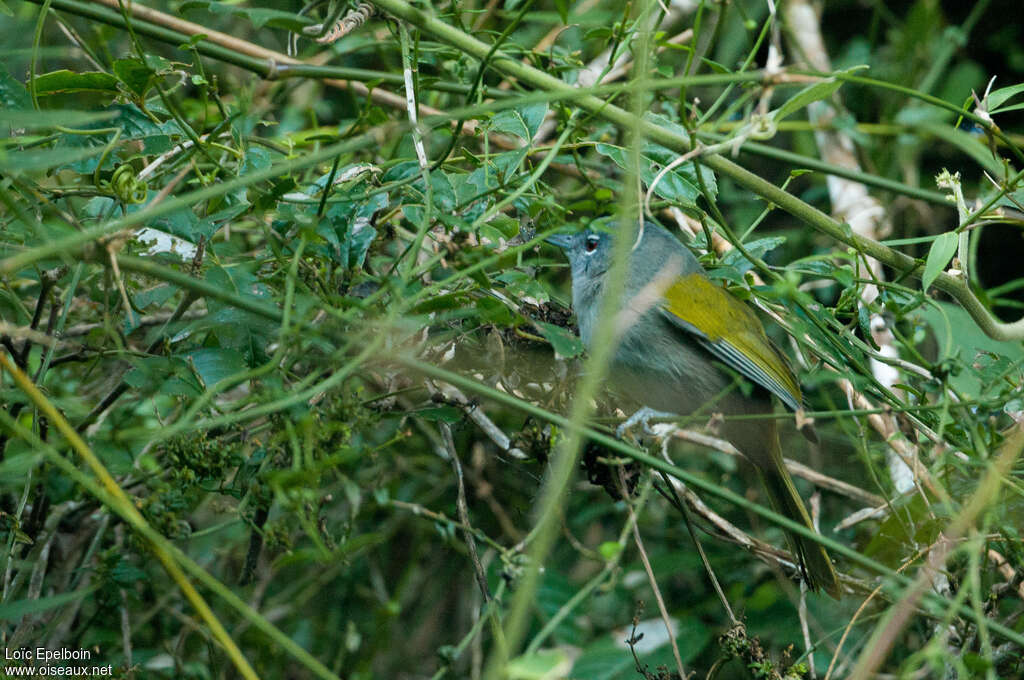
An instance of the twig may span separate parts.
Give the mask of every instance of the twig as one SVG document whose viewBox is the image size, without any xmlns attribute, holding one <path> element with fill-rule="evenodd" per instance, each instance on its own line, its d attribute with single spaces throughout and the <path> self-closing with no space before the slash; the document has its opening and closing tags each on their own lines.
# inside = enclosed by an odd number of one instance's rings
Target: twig
<svg viewBox="0 0 1024 680">
<path fill-rule="evenodd" d="M 733 626 L 739 623 L 727 599 L 694 528 L 689 512 L 677 493 L 674 485 L 666 473 L 658 471 L 672 496 L 666 498 L 683 516 L 688 532 L 696 547 L 706 572 Z M 663 496 L 667 493 L 656 487 Z M 667 457 L 667 453 L 663 448 L 663 455 Z"/>
<path fill-rule="evenodd" d="M 14 325 L 4 321 L 0 321 L 0 333 L 10 339 L 12 342 L 3 344 L 11 354 L 18 351 L 13 347 L 13 340 L 24 339 L 25 343 L 34 343 L 48 347 L 78 349 L 80 344 L 59 340 L 43 332 L 26 327 Z M 19 366 L 24 364 L 18 357 Z"/>
<path fill-rule="evenodd" d="M 680 480 L 669 476 L 673 489 L 681 495 L 684 502 L 699 516 L 705 519 L 720 532 L 721 536 L 743 547 L 770 566 L 774 566 L 785 572 L 793 574 L 799 573 L 798 561 L 793 555 L 786 551 L 751 536 L 708 507 L 699 496 Z M 869 592 L 872 588 L 863 581 L 839 572 L 840 582 L 855 591 Z M 667 436 L 658 431 L 662 424 L 652 426 L 658 436 Z M 671 463 L 671 459 L 666 457 L 667 462 Z"/>
<path fill-rule="evenodd" d="M 618 64 L 610 70 L 601 78 L 597 84 L 607 84 L 615 81 L 629 74 L 635 62 L 626 53 L 627 60 Z M 693 36 L 693 28 L 688 28 L 666 40 L 656 48 L 655 54 L 661 54 L 667 49 L 667 45 L 681 45 L 690 42 Z M 671 23 L 667 15 L 665 24 Z"/>
<path fill-rule="evenodd" d="M 455 473 L 457 481 L 457 511 L 463 526 L 464 539 L 467 546 L 477 582 L 486 604 L 491 601 L 491 594 L 488 586 L 486 574 L 478 554 L 468 512 L 462 468 L 454 443 L 449 423 L 441 422 L 439 426 L 443 443 Z"/>
<path fill-rule="evenodd" d="M 488 544 L 492 548 L 498 551 L 504 551 L 508 549 L 492 539 L 480 530 L 450 518 L 443 514 L 431 510 L 421 505 L 395 499 L 391 499 L 387 503 L 394 507 L 410 511 L 415 515 L 425 517 L 434 521 L 438 522 L 458 528 L 463 531 L 468 531 L 472 532 L 476 539 Z"/>
<path fill-rule="evenodd" d="M 816 680 L 817 676 L 814 659 L 814 646 L 811 641 L 808 621 L 807 600 L 808 587 L 806 581 L 801 579 L 798 611 L 798 615 L 808 663 L 809 674 L 812 680 Z M 810 498 L 810 511 L 813 527 L 820 532 L 820 518 L 821 498 L 820 493 L 816 491 Z"/>
<path fill-rule="evenodd" d="M 1017 577 L 1017 572 L 1001 553 L 993 549 L 989 549 L 986 554 L 989 560 L 994 564 L 1006 581 L 1008 585 L 1012 585 Z M 1024 581 L 1018 584 L 1016 591 L 1021 598 L 1024 599 Z"/>
<path fill-rule="evenodd" d="M 134 312 L 131 305 L 116 258 L 115 252 L 115 248 L 120 249 L 124 242 L 119 239 L 110 240 L 106 245 L 106 249 L 115 282 L 120 293 L 124 307 L 126 317 L 129 324 L 134 325 L 135 319 Z"/>
<path fill-rule="evenodd" d="M 68 270 L 65 266 L 60 268 L 46 271 L 40 277 L 40 290 L 37 302 L 29 328 L 30 331 L 36 331 L 42 315 L 42 312 L 49 298 L 50 293 L 57 280 Z M 20 355 L 17 357 L 19 366 L 25 366 L 27 362 L 31 346 L 31 342 L 26 336 Z"/>
<path fill-rule="evenodd" d="M 131 623 L 128 609 L 127 594 L 123 588 L 119 590 L 121 602 L 120 609 L 120 625 L 125 668 L 131 669 L 133 665 L 133 659 L 131 637 Z M 134 677 L 134 673 L 129 669 L 129 678 Z"/>
<path fill-rule="evenodd" d="M 885 504 L 874 507 L 863 508 L 851 514 L 841 521 L 837 523 L 833 530 L 837 532 L 851 527 L 865 520 L 885 517 L 891 509 L 890 503 L 886 502 Z"/>
<path fill-rule="evenodd" d="M 239 579 L 239 585 L 246 586 L 252 583 L 258 564 L 264 541 L 263 529 L 269 516 L 269 504 L 263 503 L 256 508 L 253 518 L 251 534 L 242 573 Z"/>
<path fill-rule="evenodd" d="M 529 457 L 520 449 L 512 446 L 512 441 L 486 414 L 479 406 L 472 404 L 466 396 L 457 388 L 451 385 L 443 383 L 436 389 L 428 381 L 427 386 L 432 394 L 440 393 L 446 399 L 463 407 L 468 418 L 474 422 L 501 450 L 518 459 L 524 460 Z"/>
<path fill-rule="evenodd" d="M 415 79 L 418 63 L 410 57 L 410 38 L 408 27 L 405 22 L 400 22 L 399 25 L 403 70 L 406 109 L 410 124 L 410 129 L 416 154 L 421 170 L 426 172 L 429 166 L 423 142 L 423 136 L 418 124 Z M 429 188 L 429 177 L 424 178 Z"/>
<path fill-rule="evenodd" d="M 633 536 L 635 543 L 657 603 L 661 617 L 665 626 L 667 635 L 670 642 L 680 678 L 684 680 L 688 677 L 681 659 L 671 620 L 668 613 L 655 576 L 644 547 L 633 508 L 625 478 L 623 468 L 618 467 L 618 480 L 622 496 L 626 501 L 626 507 L 629 513 Z"/>
<path fill-rule="evenodd" d="M 88 588 L 94 575 L 99 571 L 93 567 L 97 553 L 109 526 L 112 515 L 108 512 L 101 512 L 92 538 L 82 557 L 77 562 L 69 561 L 69 567 L 75 575 L 74 579 L 68 585 L 66 591 Z M 73 625 L 86 598 L 78 598 L 56 616 L 48 625 L 49 635 L 47 639 L 47 644 L 52 647 L 58 647 L 62 642 L 67 640 Z M 79 506 L 85 503 L 79 502 Z"/>
<path fill-rule="evenodd" d="M 814 646 L 811 641 L 808 622 L 807 599 L 808 588 L 806 580 L 800 579 L 800 585 L 799 600 L 797 609 L 801 632 L 807 655 L 809 676 L 813 680 L 817 678 L 814 660 Z"/>
<path fill-rule="evenodd" d="M 892 454 L 900 457 L 913 472 L 911 489 L 917 488 L 927 507 L 931 506 L 930 501 L 921 486 L 922 484 L 942 500 L 949 496 L 920 461 L 916 448 L 903 434 L 893 416 L 886 417 L 880 413 L 866 415 L 866 420 L 887 443 Z M 862 393 L 857 391 L 850 380 L 846 378 L 840 378 L 837 383 L 846 396 L 851 409 L 874 410 L 875 406 Z"/>
<path fill-rule="evenodd" d="M 632 515 L 628 516 L 617 538 L 618 549 L 614 556 L 605 562 L 601 571 L 576 591 L 570 599 L 553 615 L 545 623 L 541 630 L 531 641 L 525 650 L 527 655 L 535 653 L 550 635 L 572 611 L 583 602 L 618 569 L 624 554 L 628 535 L 632 533 L 632 529 L 636 520 L 636 512 Z M 645 504 L 647 499 L 646 492 L 649 487 L 644 487 L 636 500 L 637 507 L 642 508 Z"/>
<path fill-rule="evenodd" d="M 205 40 L 250 57 L 267 60 L 268 63 L 301 64 L 302 61 L 244 40 L 136 3 L 125 3 L 125 8 L 131 17 L 153 23 L 192 37 L 202 35 Z M 372 91 L 364 84 L 357 81 L 334 79 L 324 79 L 324 83 L 331 87 L 351 90 L 361 96 L 368 97 L 377 103 L 397 108 L 404 108 L 404 101 L 401 97 L 376 87 Z M 93 0 L 98 4 L 120 11 L 122 6 L 121 0 Z"/>
<path fill-rule="evenodd" d="M 71 513 L 83 505 L 80 501 L 67 501 L 54 507 L 53 512 L 47 517 L 44 529 L 37 538 L 31 553 L 24 561 L 24 567 L 20 568 L 14 578 L 10 578 L 15 562 L 9 558 L 5 568 L 4 591 L 5 601 L 9 600 L 20 590 L 28 565 L 32 565 L 25 600 L 36 600 L 41 596 L 43 579 L 49 566 L 49 556 L 61 522 Z M 14 631 L 3 641 L 14 648 L 19 647 L 32 637 L 39 629 L 33 622 L 34 616 L 27 614 L 21 617 Z"/>
<path fill-rule="evenodd" d="M 629 74 L 634 64 L 628 53 L 622 54 L 617 66 L 609 68 L 607 52 L 597 58 L 580 71 L 576 86 L 581 87 L 610 84 Z M 535 142 L 539 143 L 549 138 L 556 126 L 556 120 L 553 112 L 549 112 L 534 138 Z M 665 41 L 668 44 L 684 44 L 692 38 L 693 30 L 689 28 Z M 548 40 L 553 41 L 565 27 L 557 26 L 539 42 L 535 50 L 546 48 Z M 590 0 L 584 0 L 574 10 L 578 12 L 584 12 L 589 8 Z M 510 87 L 511 80 L 506 78 L 498 87 L 505 90 Z M 654 54 L 660 54 L 666 49 L 666 45 L 659 45 Z M 671 23 L 671 18 L 667 15 L 664 24 Z"/>
</svg>

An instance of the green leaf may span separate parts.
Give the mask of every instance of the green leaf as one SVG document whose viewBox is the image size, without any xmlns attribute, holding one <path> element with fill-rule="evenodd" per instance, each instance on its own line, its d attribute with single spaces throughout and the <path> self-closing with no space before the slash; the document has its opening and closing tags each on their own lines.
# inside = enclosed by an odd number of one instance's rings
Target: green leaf
<svg viewBox="0 0 1024 680">
<path fill-rule="evenodd" d="M 136 145 L 117 145 L 105 159 L 104 169 L 111 169 L 118 163 L 135 156 L 163 152 L 170 148 L 170 135 L 183 135 L 176 122 L 172 120 L 160 125 L 152 120 L 134 104 L 115 104 L 107 108 L 114 116 L 101 122 L 92 123 L 82 126 L 87 129 L 106 128 L 115 128 L 120 130 L 120 141 L 139 140 L 143 141 L 143 148 L 139 150 Z M 58 146 L 98 149 L 101 154 L 113 137 L 114 132 L 98 132 L 93 134 L 62 134 L 57 142 Z M 94 171 L 98 161 L 92 160 L 81 160 L 70 163 L 71 169 L 79 173 L 88 174 Z"/>
<path fill-rule="evenodd" d="M 534 601 L 537 609 L 544 620 L 549 620 L 565 607 L 578 591 L 577 586 L 571 582 L 563 572 L 546 571 L 541 582 L 538 586 Z M 554 637 L 565 644 L 580 644 L 587 639 L 584 635 L 578 621 L 571 617 L 566 617 L 561 620 L 553 632 Z"/>
<path fill-rule="evenodd" d="M 16 480 L 23 482 L 25 475 L 32 469 L 42 461 L 42 452 L 33 452 L 10 456 L 0 463 L 0 480 L 7 484 L 14 484 Z"/>
<path fill-rule="evenodd" d="M 525 654 L 510 661 L 506 669 L 506 676 L 512 680 L 555 680 L 559 678 L 564 678 L 572 666 L 572 662 L 565 651 L 560 649 L 552 649 L 550 650 L 542 650 L 529 654 Z"/>
<path fill-rule="evenodd" d="M 112 68 L 118 79 L 134 94 L 139 97 L 143 97 L 150 86 L 155 75 L 155 71 L 147 64 L 138 58 L 122 58 L 114 61 Z"/>
<path fill-rule="evenodd" d="M 11 621 L 20 619 L 24 615 L 46 611 L 76 601 L 89 595 L 95 591 L 98 587 L 92 587 L 51 596 L 34 599 L 20 600 L 0 604 L 0 620 L 6 620 Z"/>
<path fill-rule="evenodd" d="M 446 212 L 450 212 L 454 210 L 457 200 L 454 188 L 448 174 L 440 170 L 437 170 L 430 174 L 431 189 L 434 208 Z M 413 185 L 424 188 L 422 181 Z"/>
<path fill-rule="evenodd" d="M 814 102 L 828 98 L 842 85 L 841 81 L 830 79 L 812 85 L 802 90 L 782 105 L 774 114 L 773 118 L 777 122 Z"/>
<path fill-rule="evenodd" d="M 23 151 L 0 149 L 0 171 L 9 172 L 20 172 L 46 170 L 67 164 L 101 155 L 105 149 L 101 147 L 91 147 L 87 148 L 59 148 Z"/>
<path fill-rule="evenodd" d="M 581 655 L 576 659 L 569 677 L 574 678 L 587 678 L 587 680 L 623 680 L 628 677 L 635 676 L 634 660 L 628 649 L 624 649 L 605 637 L 598 642 L 590 645 L 584 649 Z"/>
<path fill-rule="evenodd" d="M 348 266 L 353 269 L 362 267 L 369 249 L 378 233 L 369 223 L 369 219 L 357 219 L 354 223 L 352 229 L 345 236 L 341 244 L 343 262 L 347 262 Z"/>
<path fill-rule="evenodd" d="M 147 394 L 157 393 L 167 395 L 199 396 L 203 390 L 187 362 L 179 357 L 148 356 L 129 360 L 134 368 L 125 374 L 124 381 L 130 386 Z"/>
<path fill-rule="evenodd" d="M 768 252 L 777 248 L 785 242 L 785 237 L 774 236 L 754 240 L 744 244 L 746 251 L 754 258 L 762 258 Z M 736 268 L 741 275 L 751 269 L 753 265 L 738 249 L 730 249 L 722 259 L 722 265 Z"/>
<path fill-rule="evenodd" d="M 1020 103 L 1016 104 L 1010 105 L 1000 108 L 996 113 L 1004 113 L 1012 111 L 1024 109 L 1024 103 Z"/>
<path fill-rule="evenodd" d="M 110 111 L 93 112 L 68 110 L 45 110 L 37 111 L 29 109 L 22 110 L 0 109 L 0 126 L 18 129 L 36 129 L 47 128 L 57 125 L 72 127 L 108 120 L 115 117 L 117 113 Z"/>
<path fill-rule="evenodd" d="M 568 0 L 554 0 L 555 7 L 560 19 L 563 24 L 568 24 L 569 5 Z"/>
<path fill-rule="evenodd" d="M 979 136 L 945 123 L 937 123 L 923 122 L 915 127 L 919 130 L 927 132 L 946 143 L 956 147 L 968 155 L 977 163 L 991 173 L 1000 174 L 1002 166 L 999 161 L 993 158 L 982 138 Z"/>
<path fill-rule="evenodd" d="M 519 270 L 511 269 L 498 274 L 495 278 L 506 284 L 511 294 L 518 299 L 531 298 L 536 301 L 543 303 L 550 299 L 548 291 L 536 276 Z"/>
<path fill-rule="evenodd" d="M 481 323 L 490 323 L 499 326 L 503 326 L 511 323 L 514 317 L 512 313 L 505 304 L 491 297 L 484 297 L 477 300 L 474 306 Z"/>
<path fill-rule="evenodd" d="M 497 132 L 502 132 L 516 136 L 529 142 L 536 133 L 548 110 L 545 101 L 517 109 L 503 111 L 494 116 L 491 121 L 491 129 Z"/>
<path fill-rule="evenodd" d="M 240 351 L 247 365 L 251 366 L 266 361 L 266 348 L 279 329 L 278 325 L 255 314 L 208 298 L 209 314 L 194 323 L 194 329 L 210 329 L 221 346 Z M 211 283 L 244 298 L 254 299 L 266 303 L 269 297 L 269 292 L 266 286 L 242 266 L 225 267 L 221 266 L 210 266 L 205 273 L 205 279 Z"/>
<path fill-rule="evenodd" d="M 40 75 L 34 79 L 36 95 L 47 95 L 61 93 L 92 91 L 109 92 L 115 94 L 119 91 L 117 87 L 118 80 L 115 76 L 101 71 L 75 72 L 65 69 L 55 71 Z"/>
<path fill-rule="evenodd" d="M 623 641 L 626 635 L 602 637 L 585 647 L 575 662 L 568 677 L 592 680 L 633 680 L 638 677 L 633 656 Z M 675 669 L 675 661 L 671 646 L 664 635 L 663 622 L 658 619 L 640 623 L 642 628 L 651 623 L 650 632 L 637 646 L 637 653 L 641 663 L 653 669 L 663 665 Z M 682 663 L 686 664 L 693 660 L 708 644 L 713 638 L 711 630 L 698 619 L 688 616 L 676 620 L 676 640 Z M 652 644 L 655 636 L 661 641 Z"/>
<path fill-rule="evenodd" d="M 548 110 L 547 102 L 538 102 L 536 103 L 527 105 L 519 110 L 526 125 L 529 135 L 530 140 L 535 136 L 546 117 Z"/>
<path fill-rule="evenodd" d="M 228 349 L 218 348 L 201 348 L 187 353 L 183 355 L 191 364 L 200 377 L 207 388 L 224 379 L 242 372 L 248 369 L 244 358 L 239 352 Z"/>
<path fill-rule="evenodd" d="M 654 190 L 656 194 L 681 206 L 695 208 L 700 192 L 695 179 L 696 177 L 693 164 L 688 162 L 665 174 L 658 182 Z M 649 188 L 665 164 L 653 156 L 659 148 L 667 152 L 668 156 L 676 157 L 679 155 L 649 143 L 640 155 L 640 176 L 645 185 Z M 611 159 L 616 165 L 625 170 L 629 169 L 629 150 L 618 146 L 598 142 L 594 149 L 599 153 Z M 702 166 L 702 172 L 706 172 L 705 181 L 711 176 L 712 180 L 708 188 L 714 187 L 713 175 Z"/>
<path fill-rule="evenodd" d="M 964 360 L 975 363 L 979 362 L 978 355 L 987 353 L 1005 359 L 1007 367 L 1016 362 L 1024 362 L 1024 343 L 1011 341 L 999 341 L 989 338 L 971 318 L 968 312 L 958 305 L 939 300 L 919 308 L 918 313 L 933 331 L 940 350 L 940 359 L 945 359 L 959 352 Z M 1000 385 L 1000 381 L 984 380 L 984 374 L 973 371 L 962 371 L 950 377 L 952 385 L 967 397 L 974 398 Z M 1001 376 L 1006 370 L 1005 365 L 999 372 Z"/>
<path fill-rule="evenodd" d="M 1019 94 L 1024 92 L 1024 83 L 998 89 L 989 93 L 987 99 L 988 111 L 991 115 L 1000 111 L 1000 106 L 1005 102 Z"/>
<path fill-rule="evenodd" d="M 111 580 L 119 586 L 128 586 L 135 582 L 144 580 L 148 578 L 148 574 L 144 571 L 135 566 L 127 560 L 122 558 L 118 560 L 117 564 L 111 569 L 110 574 Z"/>
<path fill-rule="evenodd" d="M 151 228 L 168 233 L 193 243 L 198 243 L 199 237 L 211 238 L 216 229 L 208 219 L 201 219 L 188 206 L 151 220 Z"/>
<path fill-rule="evenodd" d="M 7 108 L 26 110 L 33 108 L 32 102 L 25 85 L 15 78 L 0 63 L 0 106 Z"/>
<path fill-rule="evenodd" d="M 504 238 L 509 239 L 514 237 L 519 233 L 520 227 L 519 221 L 505 214 L 499 213 L 487 222 L 487 225 L 497 230 Z"/>
<path fill-rule="evenodd" d="M 951 260 L 956 251 L 959 236 L 954 232 L 947 232 L 940 235 L 933 241 L 928 254 L 922 278 L 922 289 L 926 291 Z"/>
<path fill-rule="evenodd" d="M 270 153 L 267 149 L 253 145 L 247 148 L 239 172 L 240 176 L 263 170 L 271 166 L 272 162 L 272 158 Z"/>
<path fill-rule="evenodd" d="M 655 189 L 655 194 L 684 207 L 696 207 L 696 201 L 700 194 L 697 167 L 690 161 L 677 167 L 660 179 Z M 640 155 L 640 173 L 642 181 L 649 187 L 662 169 L 680 157 L 678 153 L 658 144 L 648 142 L 643 145 Z M 598 152 L 609 157 L 622 169 L 630 170 L 630 150 L 608 144 L 598 144 L 595 148 Z M 682 137 L 689 137 L 688 132 L 680 125 L 662 115 L 649 113 L 644 115 L 644 120 Z M 700 178 L 712 198 L 717 195 L 717 184 L 714 173 L 704 166 L 700 166 Z"/>
<path fill-rule="evenodd" d="M 177 293 L 178 289 L 167 284 L 162 284 L 135 294 L 132 302 L 140 309 L 144 309 L 149 306 L 155 304 L 159 306 L 163 304 Z"/>
<path fill-rule="evenodd" d="M 863 338 L 877 352 L 880 348 L 874 338 L 870 325 L 870 313 L 866 305 L 858 305 L 857 310 L 858 322 Z"/>
<path fill-rule="evenodd" d="M 542 334 L 551 344 L 557 354 L 566 358 L 571 358 L 580 355 L 583 351 L 583 345 L 580 339 L 566 329 L 556 325 L 545 322 L 537 321 L 536 323 Z"/>
<path fill-rule="evenodd" d="M 497 229 L 487 224 L 480 226 L 478 230 L 481 244 L 486 247 L 493 248 L 501 246 L 505 239 L 504 235 Z"/>
</svg>

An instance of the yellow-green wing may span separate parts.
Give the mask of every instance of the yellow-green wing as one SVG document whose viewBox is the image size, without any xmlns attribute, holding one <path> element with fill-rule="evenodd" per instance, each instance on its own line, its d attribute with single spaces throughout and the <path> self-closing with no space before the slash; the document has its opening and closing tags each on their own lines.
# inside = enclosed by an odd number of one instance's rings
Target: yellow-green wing
<svg viewBox="0 0 1024 680">
<path fill-rule="evenodd" d="M 662 312 L 665 318 L 678 327 L 694 335 L 698 342 L 726 365 L 778 396 L 792 410 L 801 409 L 801 394 L 799 385 L 788 365 L 769 340 L 759 319 L 747 305 L 713 283 L 702 273 L 693 273 L 677 279 L 666 291 Z"/>
</svg>

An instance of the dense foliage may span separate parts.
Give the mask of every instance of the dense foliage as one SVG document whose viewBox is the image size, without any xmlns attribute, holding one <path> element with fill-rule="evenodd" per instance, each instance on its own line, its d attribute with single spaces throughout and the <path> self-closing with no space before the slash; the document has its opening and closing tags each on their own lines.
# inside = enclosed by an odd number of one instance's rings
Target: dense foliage
<svg viewBox="0 0 1024 680">
<path fill-rule="evenodd" d="M 1 633 L 5 649 L 87 650 L 119 678 L 668 678 L 696 670 L 696 677 L 1015 677 L 1024 674 L 1024 369 L 1023 174 L 1024 45 L 1016 2 L 827 3 L 823 16 L 803 1 L 660 2 L 278 2 L 0 1 L 0 445 Z M 644 214 L 678 233 L 721 285 L 756 306 L 804 385 L 805 411 L 779 414 L 785 451 L 844 581 L 842 600 L 800 591 L 776 514 L 766 507 L 756 479 L 716 437 L 716 417 L 692 417 L 650 436 L 611 437 L 624 414 L 597 380 L 606 368 L 576 338 L 564 257 L 542 239 L 557 230 L 626 229 Z M 812 421 L 819 444 L 800 437 Z"/>
</svg>

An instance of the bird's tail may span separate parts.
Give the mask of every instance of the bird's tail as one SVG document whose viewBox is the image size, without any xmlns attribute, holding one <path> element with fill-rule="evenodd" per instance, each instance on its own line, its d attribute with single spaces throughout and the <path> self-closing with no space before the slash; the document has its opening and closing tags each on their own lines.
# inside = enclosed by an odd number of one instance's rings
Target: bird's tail
<svg viewBox="0 0 1024 680">
<path fill-rule="evenodd" d="M 782 460 L 781 450 L 777 437 L 772 437 L 770 445 L 773 449 L 771 464 L 758 467 L 771 502 L 777 512 L 813 531 L 814 527 L 808 513 Z M 794 532 L 786 531 L 795 552 L 798 557 L 808 585 L 813 590 L 822 589 L 835 599 L 839 599 L 840 589 L 838 578 L 828 554 L 822 545 Z"/>
</svg>

